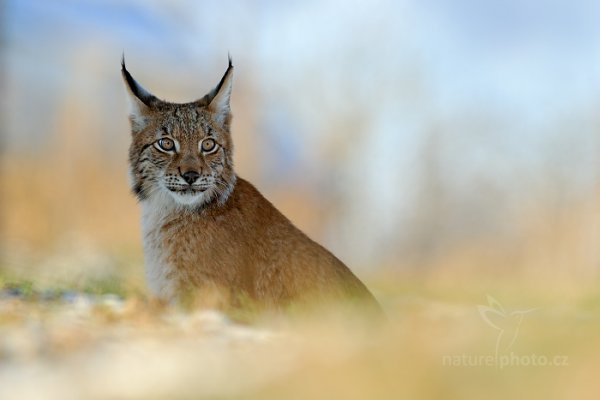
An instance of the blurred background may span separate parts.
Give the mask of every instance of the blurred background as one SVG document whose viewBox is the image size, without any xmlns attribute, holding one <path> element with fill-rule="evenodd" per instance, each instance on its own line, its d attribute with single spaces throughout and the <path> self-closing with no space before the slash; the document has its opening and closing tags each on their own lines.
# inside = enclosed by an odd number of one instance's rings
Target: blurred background
<svg viewBox="0 0 600 400">
<path fill-rule="evenodd" d="M 134 77 L 158 97 L 182 103 L 200 98 L 219 81 L 231 53 L 236 70 L 233 97 L 235 158 L 238 174 L 252 182 L 299 227 L 325 245 L 363 277 L 381 275 L 517 277 L 575 283 L 597 283 L 600 272 L 600 29 L 600 3 L 591 0 L 317 1 L 256 1 L 54 0 L 0 0 L 1 145 L 0 150 L 0 273 L 69 283 L 123 276 L 143 288 L 142 256 L 138 206 L 127 185 L 128 111 L 119 65 L 122 52 Z"/>
</svg>

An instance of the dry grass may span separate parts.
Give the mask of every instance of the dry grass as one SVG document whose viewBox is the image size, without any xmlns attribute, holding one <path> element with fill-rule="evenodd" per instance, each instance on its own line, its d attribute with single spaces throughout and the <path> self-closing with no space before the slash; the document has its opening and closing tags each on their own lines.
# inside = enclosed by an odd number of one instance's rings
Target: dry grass
<svg viewBox="0 0 600 400">
<path fill-rule="evenodd" d="M 500 399 L 504 398 L 595 399 L 600 386 L 593 375 L 599 366 L 600 332 L 600 296 L 594 291 L 572 295 L 557 288 L 529 287 L 516 290 L 505 282 L 486 287 L 438 282 L 434 284 L 411 282 L 405 277 L 404 284 L 392 291 L 379 290 L 390 320 L 383 323 L 368 322 L 356 316 L 334 313 L 300 317 L 258 317 L 250 324 L 236 324 L 217 312 L 157 308 L 140 296 L 126 294 L 124 299 L 103 295 L 92 297 L 80 295 L 68 300 L 43 301 L 38 298 L 3 298 L 0 303 L 0 398 L 78 399 L 83 398 L 229 398 L 274 399 L 339 398 L 351 399 L 388 398 Z M 507 312 L 536 308 L 525 316 L 513 346 L 495 357 L 495 343 L 498 333 L 482 319 L 476 306 L 487 304 L 486 293 L 501 301 Z M 530 365 L 545 362 L 559 365 Z"/>
</svg>

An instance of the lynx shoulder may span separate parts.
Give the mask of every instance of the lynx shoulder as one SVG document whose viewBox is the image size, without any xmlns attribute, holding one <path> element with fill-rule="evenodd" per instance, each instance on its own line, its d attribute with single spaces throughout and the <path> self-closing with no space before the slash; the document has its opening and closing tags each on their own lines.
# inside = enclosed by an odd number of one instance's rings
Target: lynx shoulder
<svg viewBox="0 0 600 400">
<path fill-rule="evenodd" d="M 278 308 L 295 302 L 356 299 L 378 308 L 377 302 L 361 281 L 335 256 L 301 232 L 249 183 L 235 174 L 233 166 L 233 145 L 230 130 L 231 115 L 230 102 L 234 69 L 230 59 L 228 68 L 216 87 L 198 101 L 177 104 L 160 100 L 135 81 L 122 62 L 122 72 L 131 107 L 130 116 L 132 140 L 129 152 L 129 164 L 132 189 L 141 203 L 143 240 L 147 282 L 151 291 L 158 298 L 169 301 L 176 300 L 189 293 L 217 297 L 219 302 L 236 305 L 246 299 L 261 305 Z"/>
</svg>

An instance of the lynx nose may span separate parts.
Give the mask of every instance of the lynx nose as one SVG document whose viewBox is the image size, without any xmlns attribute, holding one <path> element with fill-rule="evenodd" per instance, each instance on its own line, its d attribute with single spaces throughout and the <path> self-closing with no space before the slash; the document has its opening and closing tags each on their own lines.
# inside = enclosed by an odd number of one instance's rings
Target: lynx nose
<svg viewBox="0 0 600 400">
<path fill-rule="evenodd" d="M 198 178 L 200 176 L 198 172 L 191 170 L 182 174 L 182 176 L 186 182 L 190 185 L 192 185 Z"/>
</svg>

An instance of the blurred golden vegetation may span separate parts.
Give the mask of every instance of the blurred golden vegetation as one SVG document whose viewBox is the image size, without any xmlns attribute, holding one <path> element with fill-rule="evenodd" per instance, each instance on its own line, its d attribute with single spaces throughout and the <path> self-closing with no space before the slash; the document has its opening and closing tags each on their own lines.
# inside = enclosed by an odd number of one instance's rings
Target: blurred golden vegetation
<svg viewBox="0 0 600 400">
<path fill-rule="evenodd" d="M 0 187 L 2 224 L 2 248 L 3 262 L 0 269 L 24 277 L 39 273 L 35 266 L 52 257 L 68 259 L 71 255 L 75 264 L 87 253 L 93 257 L 111 257 L 113 266 L 108 271 L 118 277 L 132 279 L 141 286 L 141 241 L 139 235 L 139 208 L 129 190 L 126 176 L 125 141 L 120 142 L 122 157 L 104 159 L 102 152 L 69 134 L 74 130 L 70 128 L 62 131 L 41 154 L 5 154 L 0 160 L 2 183 Z M 416 258 L 410 250 L 404 259 L 400 253 L 396 260 L 385 265 L 359 265 L 361 272 L 376 279 L 378 275 L 419 276 L 425 279 L 491 281 L 502 279 L 529 284 L 554 285 L 574 287 L 595 285 L 598 281 L 600 254 L 597 240 L 600 235 L 600 193 L 558 209 L 552 206 L 524 209 L 510 222 L 512 235 L 497 236 L 492 232 Z M 318 239 L 327 220 L 323 215 L 327 210 L 310 190 L 290 190 L 287 185 L 282 191 L 272 190 L 268 197 L 299 226 Z M 93 275 L 94 268 L 87 262 L 88 272 Z M 86 271 L 79 270 L 75 276 L 85 275 Z M 68 280 L 68 273 L 58 275 Z M 99 263 L 100 270 L 107 264 Z"/>
<path fill-rule="evenodd" d="M 138 296 L 129 294 L 122 300 L 108 296 L 91 299 L 81 296 L 65 301 L 0 299 L 0 396 L 37 399 L 94 398 L 124 398 L 139 399 L 184 398 L 265 399 L 345 398 L 494 399 L 529 397 L 551 399 L 595 399 L 600 388 L 594 374 L 598 366 L 600 297 L 589 292 L 558 301 L 543 292 L 555 287 L 538 288 L 516 296 L 511 287 L 489 287 L 502 302 L 508 313 L 536 306 L 524 317 L 512 348 L 496 354 L 494 350 L 498 332 L 484 321 L 477 311 L 477 305 L 485 303 L 481 288 L 462 284 L 455 285 L 451 290 L 429 289 L 405 281 L 386 302 L 389 320 L 379 323 L 333 310 L 328 313 L 290 317 L 262 316 L 249 325 L 235 323 L 215 312 L 158 308 Z"/>
</svg>

